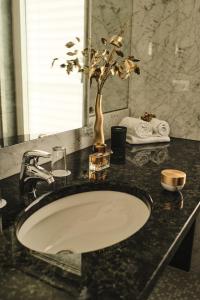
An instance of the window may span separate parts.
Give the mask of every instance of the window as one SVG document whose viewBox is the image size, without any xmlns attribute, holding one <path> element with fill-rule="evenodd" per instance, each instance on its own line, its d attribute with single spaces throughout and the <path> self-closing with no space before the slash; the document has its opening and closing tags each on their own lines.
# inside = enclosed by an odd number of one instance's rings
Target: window
<svg viewBox="0 0 200 300">
<path fill-rule="evenodd" d="M 65 1 L 67 0 L 18 0 L 13 2 L 14 22 L 14 35 L 15 55 L 17 98 L 17 108 L 18 131 L 24 134 L 30 134 L 31 138 L 43 134 L 55 133 L 82 127 L 83 123 L 84 99 L 83 94 L 83 81 L 80 73 L 76 72 L 67 75 L 65 69 L 60 68 L 58 63 L 52 67 L 52 62 L 55 57 L 66 59 L 67 48 L 65 46 L 66 42 L 71 41 L 76 41 L 75 36 L 80 38 L 79 48 L 83 49 L 86 32 L 84 20 L 86 19 L 85 12 L 85 4 L 83 0 Z"/>
</svg>

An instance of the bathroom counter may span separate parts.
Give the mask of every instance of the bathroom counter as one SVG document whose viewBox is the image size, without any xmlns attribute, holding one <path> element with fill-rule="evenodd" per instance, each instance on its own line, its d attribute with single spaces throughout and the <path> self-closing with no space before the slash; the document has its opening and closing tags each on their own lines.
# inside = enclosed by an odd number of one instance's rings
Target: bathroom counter
<svg viewBox="0 0 200 300">
<path fill-rule="evenodd" d="M 147 298 L 164 268 L 168 265 L 180 247 L 184 247 L 186 238 L 190 249 L 192 245 L 192 234 L 194 227 L 194 223 L 200 210 L 200 142 L 181 139 L 172 139 L 170 143 L 141 146 L 135 146 L 127 145 L 126 160 L 124 164 L 112 164 L 110 168 L 105 170 L 103 177 L 98 179 L 103 185 L 117 183 L 122 187 L 126 185 L 135 186 L 149 193 L 153 201 L 153 208 L 150 218 L 143 228 L 126 240 L 102 250 L 83 254 L 79 257 L 81 275 L 70 273 L 66 263 L 54 259 L 50 261 L 31 252 L 17 242 L 15 235 L 15 220 L 23 209 L 26 201 L 19 196 L 18 175 L 13 176 L 0 181 L 1 196 L 6 199 L 8 204 L 2 213 L 3 231 L 0 235 L 0 300 L 47 299 L 64 300 L 88 299 L 105 300 L 129 299 L 142 300 Z M 69 186 L 85 184 L 89 182 L 87 170 L 88 166 L 88 157 L 91 147 L 68 155 L 69 169 L 73 172 L 66 181 L 57 184 L 61 186 Z M 160 184 L 160 171 L 166 168 L 170 168 L 182 170 L 187 173 L 187 182 L 181 194 L 164 191 Z M 180 261 L 175 261 L 176 264 L 182 267 Z"/>
</svg>

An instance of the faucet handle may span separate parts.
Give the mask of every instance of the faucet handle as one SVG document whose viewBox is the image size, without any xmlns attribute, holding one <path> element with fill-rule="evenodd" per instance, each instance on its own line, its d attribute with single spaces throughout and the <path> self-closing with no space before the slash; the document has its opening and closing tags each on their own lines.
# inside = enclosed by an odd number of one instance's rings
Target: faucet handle
<svg viewBox="0 0 200 300">
<path fill-rule="evenodd" d="M 45 151 L 39 150 L 28 150 L 30 151 L 26 151 L 23 155 L 22 162 L 25 164 L 30 164 L 31 160 L 33 161 L 32 164 L 35 165 L 38 161 L 40 157 L 46 158 L 50 158 L 51 156 L 51 154 Z"/>
</svg>

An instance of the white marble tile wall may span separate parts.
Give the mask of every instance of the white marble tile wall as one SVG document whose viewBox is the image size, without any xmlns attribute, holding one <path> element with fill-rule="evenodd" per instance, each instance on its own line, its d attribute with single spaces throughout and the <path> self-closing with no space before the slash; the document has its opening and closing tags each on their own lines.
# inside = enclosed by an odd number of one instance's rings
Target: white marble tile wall
<svg viewBox="0 0 200 300">
<path fill-rule="evenodd" d="M 146 111 L 155 113 L 158 118 L 167 120 L 171 128 L 171 136 L 196 140 L 200 140 L 200 39 L 200 0 L 133 0 L 132 52 L 140 59 L 141 75 L 137 77 L 132 77 L 130 83 L 129 97 L 130 113 L 135 116 L 140 116 Z"/>
</svg>

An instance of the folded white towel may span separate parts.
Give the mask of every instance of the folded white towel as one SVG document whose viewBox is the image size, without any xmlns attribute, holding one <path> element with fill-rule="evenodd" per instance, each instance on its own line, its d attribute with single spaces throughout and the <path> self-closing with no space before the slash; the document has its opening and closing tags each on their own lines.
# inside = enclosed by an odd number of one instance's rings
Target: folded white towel
<svg viewBox="0 0 200 300">
<path fill-rule="evenodd" d="M 135 136 L 141 138 L 146 138 L 152 136 L 153 130 L 153 128 L 149 121 L 147 122 L 140 119 L 139 118 L 125 117 L 120 123 L 120 124 L 118 125 L 127 127 L 127 134 Z"/>
<path fill-rule="evenodd" d="M 129 134 L 127 134 L 126 141 L 130 144 L 145 144 L 150 143 L 165 142 L 169 142 L 170 140 L 171 139 L 167 136 L 159 136 L 153 135 L 144 139 L 145 138 L 139 138 Z"/>
<path fill-rule="evenodd" d="M 152 120 L 150 122 L 153 128 L 153 132 L 156 134 L 163 136 L 168 136 L 170 131 L 170 129 L 169 124 L 165 121 L 160 120 L 156 118 L 152 118 Z"/>
</svg>

